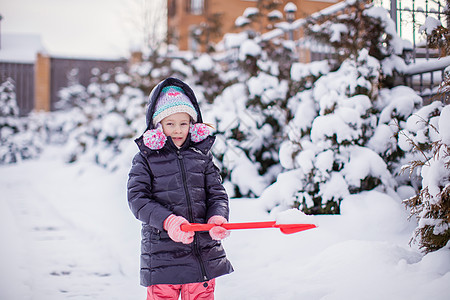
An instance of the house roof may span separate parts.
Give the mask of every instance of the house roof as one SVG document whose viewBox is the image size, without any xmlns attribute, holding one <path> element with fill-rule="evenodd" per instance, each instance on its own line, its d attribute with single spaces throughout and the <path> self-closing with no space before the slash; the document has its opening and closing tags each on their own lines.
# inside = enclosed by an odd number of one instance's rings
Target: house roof
<svg viewBox="0 0 450 300">
<path fill-rule="evenodd" d="M 40 36 L 35 34 L 22 34 L 2 33 L 0 36 L 1 40 L 0 49 L 0 61 L 5 62 L 31 63 L 35 61 L 37 52 L 45 52 Z"/>
</svg>

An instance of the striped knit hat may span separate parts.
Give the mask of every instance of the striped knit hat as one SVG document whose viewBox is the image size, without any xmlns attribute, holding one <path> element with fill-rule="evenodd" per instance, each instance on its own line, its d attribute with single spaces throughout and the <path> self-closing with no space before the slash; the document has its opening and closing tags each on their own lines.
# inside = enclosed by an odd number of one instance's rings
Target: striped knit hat
<svg viewBox="0 0 450 300">
<path fill-rule="evenodd" d="M 155 126 L 168 116 L 175 113 L 184 112 L 190 115 L 195 122 L 197 119 L 197 113 L 189 98 L 185 93 L 182 88 L 175 86 L 168 86 L 163 88 L 156 103 L 155 112 L 153 115 L 153 125 Z"/>
</svg>

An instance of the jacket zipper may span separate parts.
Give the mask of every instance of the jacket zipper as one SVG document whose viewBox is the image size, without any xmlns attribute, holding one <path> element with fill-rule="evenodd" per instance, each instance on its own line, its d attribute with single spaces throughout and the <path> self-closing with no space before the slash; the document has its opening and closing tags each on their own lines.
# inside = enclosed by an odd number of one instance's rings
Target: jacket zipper
<svg viewBox="0 0 450 300">
<path fill-rule="evenodd" d="M 192 206 L 189 192 L 188 191 L 186 176 L 186 172 L 184 164 L 183 157 L 180 152 L 181 151 L 177 150 L 177 156 L 181 171 L 183 184 L 187 201 L 189 218 L 189 222 L 193 222 L 194 221 L 193 216 Z M 201 258 L 200 252 L 198 246 L 197 235 L 198 234 L 194 235 L 194 252 L 196 257 L 199 262 L 201 268 L 203 279 L 203 280 L 207 281 L 206 271 L 204 265 L 203 261 Z"/>
</svg>

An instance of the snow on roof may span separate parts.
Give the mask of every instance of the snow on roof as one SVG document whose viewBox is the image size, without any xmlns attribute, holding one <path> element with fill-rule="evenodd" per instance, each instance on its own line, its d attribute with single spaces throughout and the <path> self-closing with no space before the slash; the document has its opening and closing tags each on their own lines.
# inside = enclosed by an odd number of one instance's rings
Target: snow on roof
<svg viewBox="0 0 450 300">
<path fill-rule="evenodd" d="M 0 37 L 1 38 L 0 57 L 0 61 L 5 62 L 10 62 L 31 63 L 35 61 L 37 52 L 45 52 L 42 43 L 40 35 L 30 34 L 18 34 L 2 33 Z"/>
</svg>

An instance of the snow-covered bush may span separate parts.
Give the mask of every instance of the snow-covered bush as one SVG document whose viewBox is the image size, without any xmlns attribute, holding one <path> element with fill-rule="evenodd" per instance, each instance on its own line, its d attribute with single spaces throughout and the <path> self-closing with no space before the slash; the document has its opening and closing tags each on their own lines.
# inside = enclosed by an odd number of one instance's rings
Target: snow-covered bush
<svg viewBox="0 0 450 300">
<path fill-rule="evenodd" d="M 67 138 L 67 162 L 73 162 L 82 160 L 95 163 L 106 168 L 113 170 L 118 167 L 122 153 L 128 149 L 133 139 L 145 130 L 145 116 L 149 93 L 159 82 L 170 76 L 177 77 L 184 80 L 188 78 L 192 81 L 193 67 L 187 63 L 193 59 L 188 57 L 171 57 L 154 52 L 144 55 L 143 60 L 133 65 L 126 71 L 120 68 L 113 69 L 101 74 L 97 69 L 93 69 L 91 81 L 87 87 L 77 84 L 75 79 L 74 84 L 60 90 L 58 107 L 68 110 L 66 114 L 70 115 L 71 119 L 64 128 Z"/>
<path fill-rule="evenodd" d="M 411 217 L 417 217 L 418 225 L 411 241 L 417 243 L 426 253 L 435 251 L 448 245 L 450 238 L 450 105 L 443 106 L 449 98 L 450 78 L 449 74 L 450 68 L 447 67 L 439 89 L 442 102 L 434 102 L 422 108 L 408 118 L 400 135 L 403 139 L 401 144 L 410 154 L 408 163 L 404 166 L 404 170 L 409 170 L 410 176 L 421 179 L 416 185 L 416 195 L 406 200 L 405 204 L 411 209 Z M 419 30 L 426 34 L 428 47 L 439 48 L 442 56 L 450 55 L 450 35 L 448 29 L 442 26 L 441 22 L 429 16 Z"/>
<path fill-rule="evenodd" d="M 19 117 L 19 108 L 17 104 L 16 98 L 15 87 L 13 79 L 9 78 L 1 84 L 0 89 L 0 117 Z"/>
<path fill-rule="evenodd" d="M 335 51 L 333 52 L 335 65 L 339 66 L 344 61 L 350 57 L 356 57 L 361 49 L 367 49 L 370 56 L 374 57 L 378 60 L 383 62 L 382 66 L 383 76 L 379 79 L 388 80 L 384 77 L 391 77 L 395 69 L 403 61 L 398 57 L 402 55 L 407 42 L 403 40 L 397 35 L 395 24 L 389 15 L 388 11 L 381 7 L 374 6 L 373 1 L 354 1 L 353 4 L 348 5 L 346 9 L 335 14 L 324 14 L 309 19 L 305 31 L 308 36 L 324 45 L 330 45 Z"/>
<path fill-rule="evenodd" d="M 426 252 L 434 251 L 446 246 L 450 238 L 450 104 L 444 107 L 439 101 L 424 107 L 415 114 L 409 117 L 405 128 L 402 132 L 405 140 L 404 147 L 408 147 L 417 154 L 417 159 L 404 166 L 410 173 L 418 175 L 422 178 L 420 191 L 414 196 L 405 201 L 406 205 L 411 208 L 411 216 L 415 216 L 418 220 L 418 226 L 415 231 L 414 241 Z"/>
<path fill-rule="evenodd" d="M 213 57 L 206 53 L 204 53 L 193 59 L 192 59 L 191 63 L 185 61 L 185 68 L 188 66 L 192 66 L 191 76 L 187 80 L 195 89 L 196 94 L 200 103 L 205 102 L 210 104 L 214 102 L 217 96 L 221 94 L 226 86 L 230 85 L 233 79 L 226 76 L 222 65 L 215 61 Z"/>
<path fill-rule="evenodd" d="M 280 1 L 266 0 L 257 0 L 254 7 L 249 7 L 245 9 L 242 15 L 238 17 L 235 21 L 235 26 L 250 33 L 252 36 L 256 36 L 266 29 L 270 30 L 275 27 L 275 23 L 280 21 L 283 17 L 283 15 L 280 11 L 282 3 Z"/>
<path fill-rule="evenodd" d="M 227 34 L 222 43 L 224 48 L 222 54 L 218 56 L 217 63 L 213 74 L 208 73 L 204 80 L 196 82 L 196 88 L 201 91 L 211 105 L 204 105 L 205 120 L 213 121 L 217 131 L 218 141 L 213 151 L 222 170 L 222 174 L 231 196 L 259 196 L 264 189 L 274 181 L 281 168 L 278 154 L 285 127 L 293 115 L 288 105 L 288 99 L 304 88 L 296 81 L 291 81 L 291 67 L 297 60 L 294 41 L 287 41 L 282 37 L 266 40 L 260 38 L 263 29 L 272 29 L 282 16 L 280 12 L 275 10 L 280 3 L 265 1 L 257 1 L 255 8 L 246 9 L 236 21 L 236 25 L 244 31 L 239 33 Z M 219 92 L 216 97 L 211 97 L 207 90 L 212 88 Z M 305 82 L 313 76 L 320 76 L 320 73 L 307 72 L 309 76 L 305 76 Z M 202 86 L 202 82 L 208 82 L 212 84 L 208 87 Z M 327 66 L 321 69 L 327 71 Z"/>
<path fill-rule="evenodd" d="M 68 138 L 68 148 L 67 162 L 73 162 L 83 158 L 114 170 L 116 157 L 121 153 L 124 141 L 128 141 L 136 135 L 136 122 L 142 120 L 146 98 L 141 90 L 130 85 L 132 78 L 121 70 L 117 69 L 93 77 L 90 84 L 86 87 L 76 85 L 65 88 L 60 91 L 60 98 L 63 103 L 71 103 L 70 115 L 72 116 L 72 124 L 66 127 Z"/>
<path fill-rule="evenodd" d="M 400 173 L 401 161 L 405 154 L 398 145 L 395 125 L 406 121 L 409 115 L 422 104 L 422 100 L 411 88 L 399 87 L 391 90 L 383 88 L 383 76 L 385 72 L 384 60 L 401 53 L 402 44 L 392 27 L 392 23 L 384 9 L 365 5 L 359 2 L 337 15 L 325 15 L 311 21 L 308 25 L 309 38 L 330 43 L 336 49 L 337 59 L 331 66 L 315 63 L 299 69 L 295 63 L 291 68 L 291 78 L 309 83 L 311 89 L 301 90 L 288 100 L 288 106 L 292 112 L 293 118 L 286 127 L 286 139 L 282 142 L 280 150 L 280 161 L 285 171 L 279 175 L 276 182 L 263 193 L 262 198 L 266 204 L 268 210 L 280 210 L 295 207 L 309 213 L 339 213 L 340 204 L 347 196 L 375 189 L 394 195 L 399 185 L 395 176 Z M 317 77 L 311 76 L 306 70 L 314 70 Z"/>
<path fill-rule="evenodd" d="M 439 49 L 440 57 L 444 57 L 450 55 L 450 30 L 442 25 L 441 21 L 440 21 L 430 16 L 425 20 L 425 22 L 419 29 L 419 31 L 426 35 L 427 41 L 427 46 L 431 48 L 435 48 Z M 450 65 L 445 70 L 443 79 L 440 85 L 438 90 L 438 94 L 442 97 L 442 102 L 448 103 L 450 99 Z M 447 3 L 447 19 L 450 8 L 448 1 Z"/>
<path fill-rule="evenodd" d="M 19 109 L 17 104 L 14 81 L 9 78 L 0 85 L 0 164 L 6 164 L 15 163 L 23 160 L 37 157 L 43 148 L 43 142 L 34 122 L 31 122 L 27 117 L 19 117 Z"/>
<path fill-rule="evenodd" d="M 368 55 L 367 50 L 363 49 L 357 58 L 345 60 L 339 69 L 321 76 L 314 84 L 312 89 L 303 91 L 290 99 L 288 104 L 294 116 L 285 129 L 287 138 L 283 141 L 280 151 L 280 162 L 291 176 L 280 175 L 276 183 L 262 197 L 268 203 L 268 210 L 277 206 L 281 209 L 294 206 L 311 213 L 338 213 L 341 200 L 346 196 L 379 187 L 386 190 L 395 188 L 396 184 L 383 159 L 373 150 L 366 146 L 372 135 L 377 122 L 372 97 L 377 84 L 380 65 L 376 59 Z M 273 197 L 278 191 L 286 189 L 282 180 L 289 177 L 290 182 L 295 181 L 296 188 L 289 194 L 284 193 L 287 197 Z"/>
<path fill-rule="evenodd" d="M 213 150 L 223 170 L 223 176 L 230 186 L 229 190 L 234 191 L 234 196 L 259 196 L 264 188 L 268 186 L 274 180 L 280 169 L 278 153 L 284 127 L 291 116 L 286 104 L 291 88 L 289 71 L 291 62 L 286 56 L 283 64 L 282 54 L 292 50 L 286 48 L 280 43 L 263 43 L 246 37 L 236 49 L 227 49 L 231 52 L 237 49 L 238 55 L 233 57 L 236 61 L 228 61 L 229 66 L 235 66 L 221 76 L 221 85 L 224 89 L 214 100 L 212 104 L 204 107 L 206 116 L 205 120 L 214 121 L 218 136 L 218 146 Z M 250 184 L 247 179 L 251 177 L 254 184 Z M 252 176 L 241 176 L 244 174 L 252 174 Z M 205 88 L 199 87 L 200 91 Z"/>
</svg>

